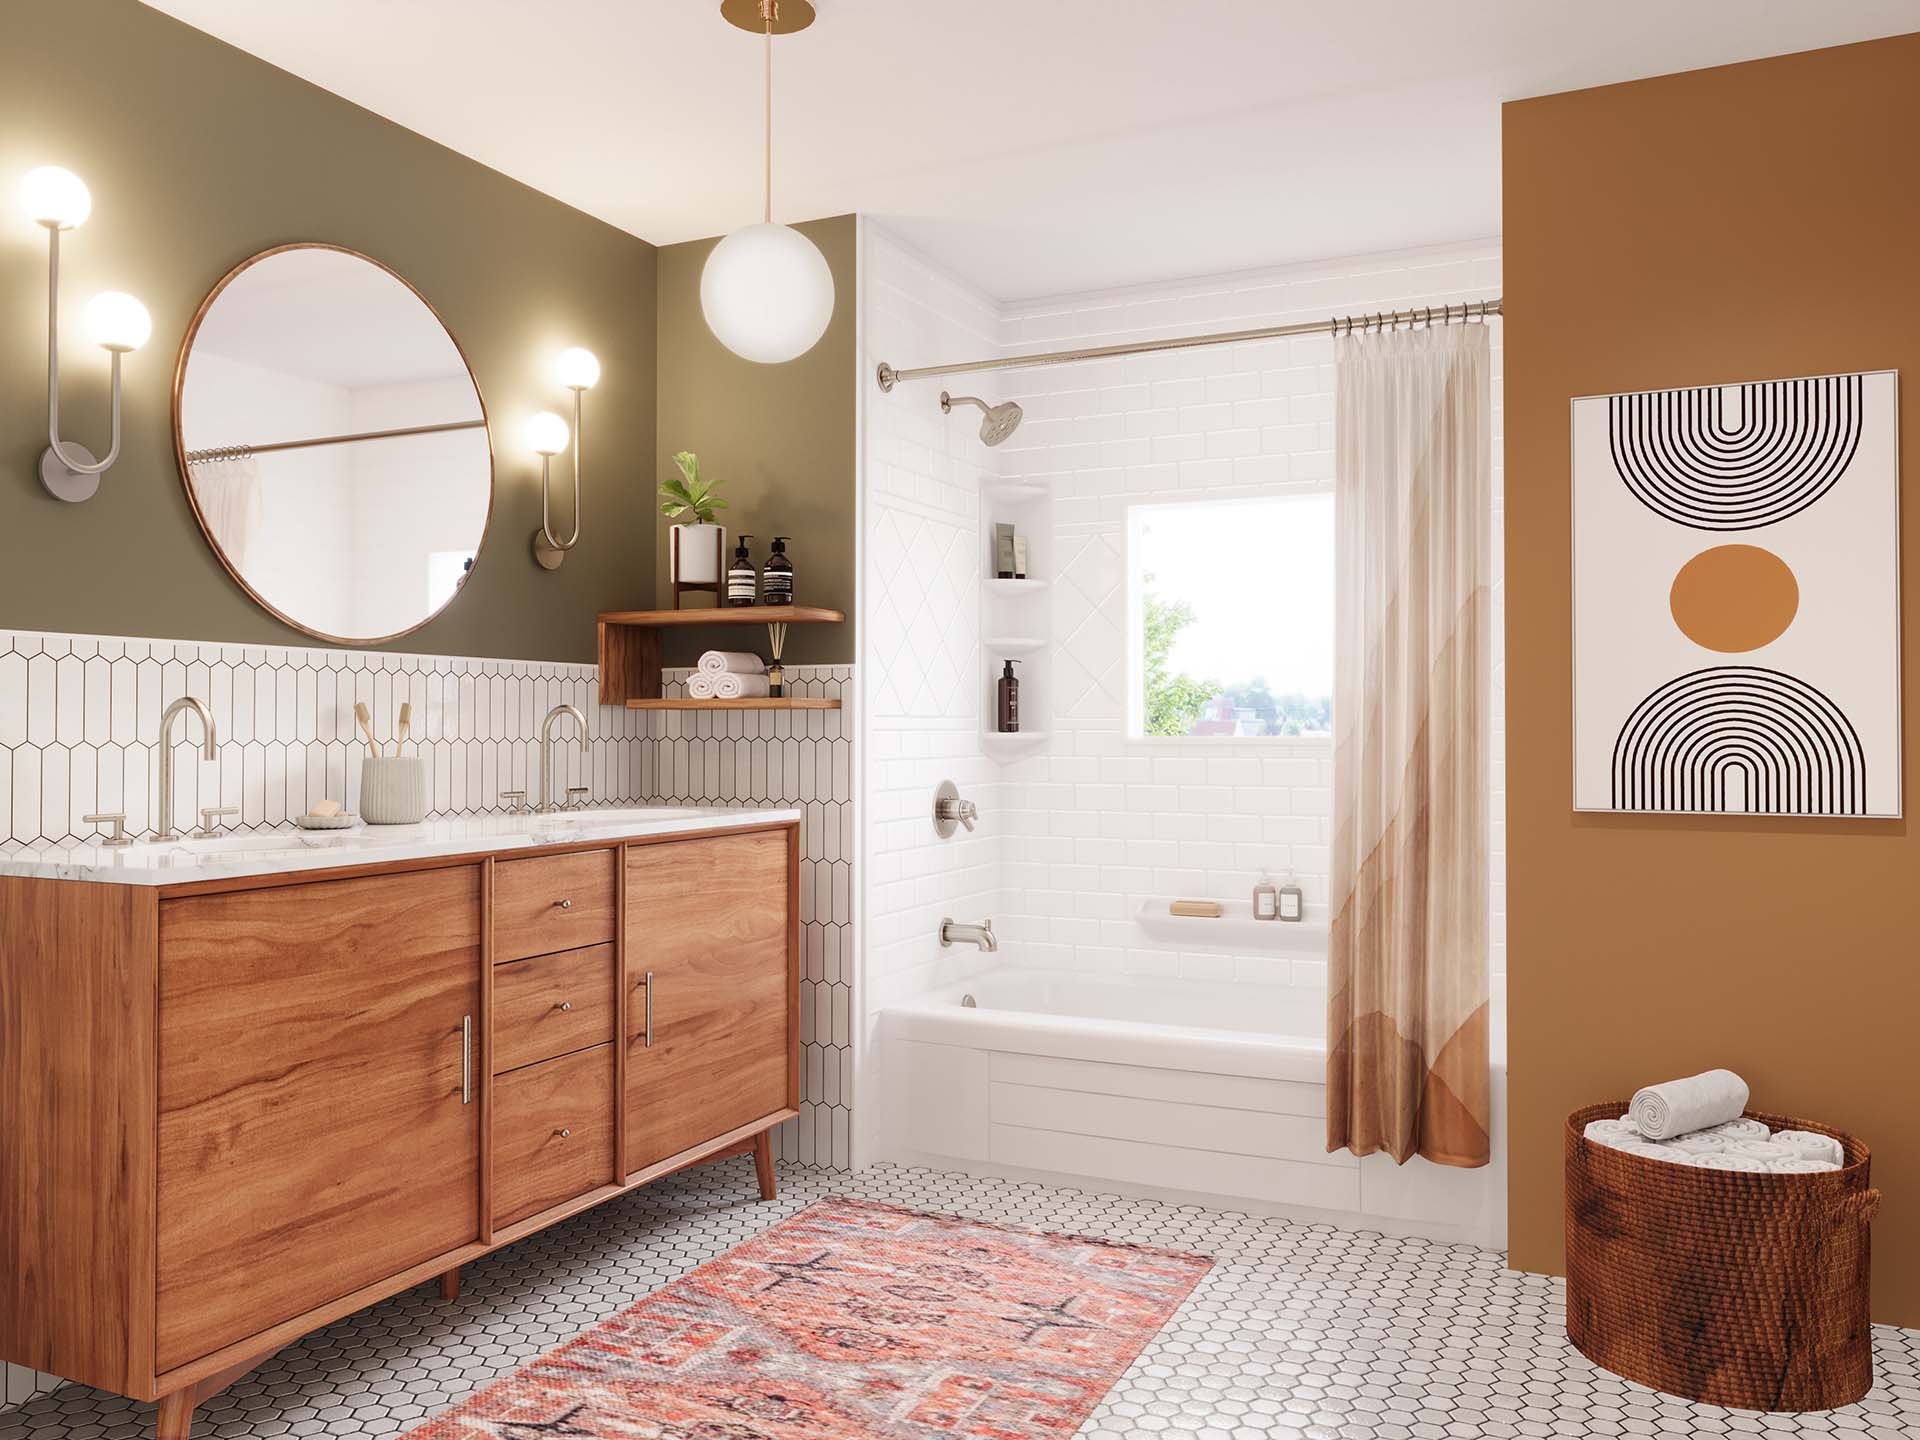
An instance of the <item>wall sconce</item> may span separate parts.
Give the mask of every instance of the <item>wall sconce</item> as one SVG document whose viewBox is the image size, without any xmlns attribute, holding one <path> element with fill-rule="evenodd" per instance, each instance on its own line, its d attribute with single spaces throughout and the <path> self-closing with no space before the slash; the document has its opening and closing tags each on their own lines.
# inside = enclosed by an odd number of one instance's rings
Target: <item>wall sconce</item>
<svg viewBox="0 0 1920 1440">
<path fill-rule="evenodd" d="M 529 423 L 529 438 L 536 452 L 542 455 L 542 526 L 532 536 L 533 553 L 543 569 L 557 570 L 567 554 L 578 542 L 581 531 L 581 451 L 583 446 L 582 397 L 599 380 L 600 368 L 597 358 L 583 347 L 570 347 L 559 356 L 556 367 L 558 381 L 573 393 L 573 427 L 574 509 L 572 535 L 563 542 L 555 536 L 550 522 L 550 457 L 566 447 L 568 431 L 564 421 L 546 411 Z M 557 435 L 558 443 L 551 449 L 540 448 Z"/>
<path fill-rule="evenodd" d="M 21 186 L 21 200 L 28 217 L 48 230 L 49 238 L 48 405 L 48 448 L 41 457 L 39 471 L 43 485 L 55 498 L 72 503 L 84 502 L 97 492 L 100 476 L 116 462 L 121 448 L 121 356 L 144 345 L 152 332 L 147 310 L 132 296 L 115 291 L 98 295 L 86 306 L 85 319 L 90 338 L 111 356 L 111 446 L 104 460 L 96 458 L 85 446 L 61 440 L 59 408 L 59 271 L 61 231 L 78 227 L 90 215 L 91 201 L 86 185 L 70 171 L 48 165 L 28 172 Z"/>
</svg>

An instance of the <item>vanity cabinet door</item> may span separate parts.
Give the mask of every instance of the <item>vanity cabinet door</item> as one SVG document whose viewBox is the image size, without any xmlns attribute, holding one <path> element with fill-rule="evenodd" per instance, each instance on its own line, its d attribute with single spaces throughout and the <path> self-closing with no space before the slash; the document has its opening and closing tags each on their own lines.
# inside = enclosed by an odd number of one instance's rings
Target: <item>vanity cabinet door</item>
<svg viewBox="0 0 1920 1440">
<path fill-rule="evenodd" d="M 166 900 L 160 915 L 158 1205 L 156 1360 L 162 1372 L 476 1240 L 479 1233 L 479 1054 L 467 1050 L 480 995 L 481 870 L 467 866 Z"/>
<path fill-rule="evenodd" d="M 794 958 L 790 955 L 792 891 L 791 831 L 781 830 L 632 846 L 626 851 L 627 1091 L 627 1166 L 635 1172 L 794 1105 L 791 1054 Z M 651 1001 L 651 1044 L 645 1023 Z"/>
</svg>

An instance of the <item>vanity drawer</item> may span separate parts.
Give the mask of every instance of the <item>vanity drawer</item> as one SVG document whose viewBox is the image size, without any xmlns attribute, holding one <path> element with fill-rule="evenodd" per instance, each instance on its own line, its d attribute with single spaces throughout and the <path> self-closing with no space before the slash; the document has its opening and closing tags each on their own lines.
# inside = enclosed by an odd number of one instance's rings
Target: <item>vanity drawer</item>
<svg viewBox="0 0 1920 1440">
<path fill-rule="evenodd" d="M 505 1226 L 612 1182 L 614 1101 L 611 1045 L 604 1045 L 534 1065 L 495 1078 L 493 1101 L 493 1213 L 495 1225 Z"/>
<path fill-rule="evenodd" d="M 615 925 L 615 850 L 608 849 L 495 863 L 493 907 L 493 957 L 496 964 L 613 941 Z"/>
<path fill-rule="evenodd" d="M 609 944 L 501 964 L 494 969 L 492 1069 L 498 1074 L 613 1040 L 614 948 Z"/>
</svg>

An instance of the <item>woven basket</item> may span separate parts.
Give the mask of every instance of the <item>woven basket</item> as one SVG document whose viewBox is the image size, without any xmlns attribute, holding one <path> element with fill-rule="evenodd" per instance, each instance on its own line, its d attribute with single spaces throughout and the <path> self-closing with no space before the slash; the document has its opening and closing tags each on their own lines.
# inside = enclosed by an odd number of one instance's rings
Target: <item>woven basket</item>
<svg viewBox="0 0 1920 1440">
<path fill-rule="evenodd" d="M 1627 1105 L 1614 1101 L 1577 1110 L 1566 1121 L 1567 1331 L 1574 1345 L 1595 1363 L 1628 1379 L 1689 1399 L 1734 1408 L 1770 1411 L 1825 1410 L 1859 1401 L 1873 1384 L 1869 1308 L 1869 1226 L 1881 1198 L 1869 1184 L 1869 1149 L 1856 1139 L 1815 1122 L 1749 1111 L 1772 1129 L 1809 1130 L 1834 1137 L 1846 1152 L 1843 1169 L 1815 1174 L 1761 1174 L 1702 1169 L 1628 1154 L 1584 1139 L 1588 1122 L 1624 1116 Z"/>
</svg>

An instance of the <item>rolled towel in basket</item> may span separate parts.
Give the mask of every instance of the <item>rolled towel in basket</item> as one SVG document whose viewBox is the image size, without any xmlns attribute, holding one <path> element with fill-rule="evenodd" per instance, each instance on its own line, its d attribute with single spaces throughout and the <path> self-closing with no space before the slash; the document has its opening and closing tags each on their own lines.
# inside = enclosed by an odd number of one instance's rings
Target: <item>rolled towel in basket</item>
<svg viewBox="0 0 1920 1440">
<path fill-rule="evenodd" d="M 1771 1140 L 1736 1139 L 1728 1140 L 1727 1150 L 1731 1153 L 1743 1154 L 1767 1162 L 1793 1157 L 1796 1152 Z"/>
<path fill-rule="evenodd" d="M 763 675 L 766 670 L 765 662 L 755 654 L 744 652 L 723 652 L 710 650 L 700 655 L 696 668 L 701 673 L 715 675 L 725 673 Z"/>
<path fill-rule="evenodd" d="M 1721 1151 L 1707 1154 L 1694 1154 L 1689 1158 L 1697 1168 L 1750 1173 L 1768 1173 L 1771 1168 L 1768 1162 L 1731 1151 Z"/>
<path fill-rule="evenodd" d="M 1637 1129 L 1630 1121 L 1623 1117 L 1616 1119 L 1602 1119 L 1589 1122 L 1584 1128 L 1583 1137 L 1596 1143 L 1609 1144 L 1617 1140 L 1638 1140 L 1642 1138 Z"/>
<path fill-rule="evenodd" d="M 1827 1173 L 1839 1170 L 1842 1166 L 1827 1161 L 1794 1155 L 1766 1162 L 1768 1173 L 1796 1174 Z"/>
<path fill-rule="evenodd" d="M 1760 1120 L 1743 1117 L 1720 1125 L 1710 1127 L 1710 1133 L 1721 1135 L 1731 1139 L 1748 1139 L 1760 1141 L 1766 1141 L 1771 1133 L 1768 1127 Z"/>
<path fill-rule="evenodd" d="M 717 676 L 712 674 L 697 672 L 689 675 L 686 683 L 689 698 L 697 700 L 709 700 L 715 698 Z"/>
<path fill-rule="evenodd" d="M 763 674 L 756 675 L 733 672 L 724 672 L 703 677 L 712 681 L 714 699 L 760 698 L 769 696 L 770 689 L 767 677 Z"/>
<path fill-rule="evenodd" d="M 1666 1139 L 1703 1130 L 1741 1118 L 1751 1094 L 1745 1081 L 1732 1071 L 1718 1069 L 1682 1079 L 1643 1088 L 1633 1095 L 1628 1114 L 1647 1138 Z"/>
<path fill-rule="evenodd" d="M 1703 1131 L 1675 1136 L 1660 1143 L 1671 1148 L 1697 1155 L 1722 1152 L 1732 1149 L 1737 1142 L 1709 1131 Z"/>
<path fill-rule="evenodd" d="M 1821 1133 L 1804 1131 L 1780 1131 L 1772 1137 L 1774 1142 L 1805 1158 L 1827 1162 L 1837 1168 L 1845 1163 L 1844 1151 L 1839 1141 Z"/>
</svg>

